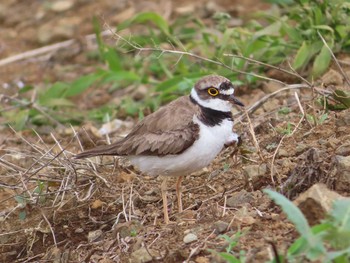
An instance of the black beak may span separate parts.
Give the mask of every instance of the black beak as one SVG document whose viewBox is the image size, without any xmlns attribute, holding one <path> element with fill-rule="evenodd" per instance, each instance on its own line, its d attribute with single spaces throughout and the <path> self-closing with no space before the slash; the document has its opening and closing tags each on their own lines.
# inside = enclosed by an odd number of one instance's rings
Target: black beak
<svg viewBox="0 0 350 263">
<path fill-rule="evenodd" d="M 244 104 L 233 95 L 230 95 L 229 101 L 230 101 L 234 104 L 244 107 Z"/>
</svg>

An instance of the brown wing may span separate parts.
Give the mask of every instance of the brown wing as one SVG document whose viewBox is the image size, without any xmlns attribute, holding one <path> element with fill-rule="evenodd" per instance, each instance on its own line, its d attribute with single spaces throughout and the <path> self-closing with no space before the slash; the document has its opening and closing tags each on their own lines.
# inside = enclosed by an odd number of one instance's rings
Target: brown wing
<svg viewBox="0 0 350 263">
<path fill-rule="evenodd" d="M 193 122 L 193 115 L 200 109 L 190 101 L 189 96 L 184 96 L 162 107 L 157 111 L 149 115 L 136 125 L 132 131 L 123 139 L 119 141 L 109 145 L 100 146 L 76 155 L 75 158 L 83 158 L 101 155 L 154 155 L 161 156 L 169 154 L 178 154 L 182 152 L 192 145 L 199 135 L 199 126 Z"/>
</svg>

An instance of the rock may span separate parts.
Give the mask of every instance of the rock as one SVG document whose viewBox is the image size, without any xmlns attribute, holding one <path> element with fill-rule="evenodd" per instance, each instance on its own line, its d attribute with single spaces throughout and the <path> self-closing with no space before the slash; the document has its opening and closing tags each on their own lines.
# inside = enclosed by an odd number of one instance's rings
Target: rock
<svg viewBox="0 0 350 263">
<path fill-rule="evenodd" d="M 278 157 L 289 157 L 290 156 L 290 152 L 285 149 L 281 148 L 278 150 Z"/>
<path fill-rule="evenodd" d="M 270 101 L 269 99 L 269 103 L 267 103 L 263 104 L 263 108 L 265 111 L 266 112 L 271 112 L 276 110 L 276 109 L 280 107 L 280 101 L 278 99 L 274 98 L 273 97 Z"/>
<path fill-rule="evenodd" d="M 92 242 L 96 241 L 101 237 L 103 232 L 101 231 L 103 230 L 97 230 L 93 231 L 90 231 L 88 234 L 88 242 Z"/>
<path fill-rule="evenodd" d="M 206 257 L 202 256 L 198 256 L 195 260 L 196 263 L 210 263 L 210 260 Z"/>
<path fill-rule="evenodd" d="M 298 155 L 302 153 L 308 149 L 310 147 L 306 144 L 302 143 L 302 145 L 300 142 L 298 145 L 297 143 L 296 150 L 296 154 L 298 154 Z"/>
<path fill-rule="evenodd" d="M 320 222 L 331 209 L 334 201 L 343 197 L 337 193 L 328 189 L 326 185 L 318 183 L 309 188 L 308 190 L 303 193 L 295 200 L 294 199 L 294 204 L 298 206 L 303 213 L 307 219 L 310 225 L 314 225 Z"/>
<path fill-rule="evenodd" d="M 57 1 L 53 3 L 52 4 L 50 7 L 51 10 L 55 12 L 63 12 L 68 10 L 72 8 L 74 4 L 74 1 L 64 0 L 60 0 L 62 1 Z"/>
<path fill-rule="evenodd" d="M 350 154 L 350 143 L 346 143 L 342 145 L 336 149 L 335 153 L 336 155 L 345 156 L 349 156 Z"/>
<path fill-rule="evenodd" d="M 264 176 L 267 171 L 267 166 L 266 164 L 262 164 L 260 165 L 249 165 L 244 167 L 244 175 L 246 176 L 248 180 L 252 180 L 255 181 L 259 177 Z"/>
<path fill-rule="evenodd" d="M 272 93 L 284 87 L 283 86 L 281 83 L 274 81 L 267 81 L 263 83 L 262 88 L 263 91 L 268 94 L 271 93 Z"/>
<path fill-rule="evenodd" d="M 213 230 L 215 230 L 215 234 L 221 234 L 227 231 L 227 229 L 229 225 L 229 224 L 223 221 L 219 220 L 220 221 L 215 222 L 212 227 Z"/>
<path fill-rule="evenodd" d="M 336 155 L 338 156 L 335 156 L 333 173 L 336 179 L 336 190 L 341 191 L 345 190 L 346 191 L 349 189 L 350 185 L 350 156 L 346 156 L 346 157 Z"/>
<path fill-rule="evenodd" d="M 183 242 L 186 244 L 193 242 L 198 240 L 198 239 L 197 235 L 196 235 L 192 233 L 188 233 L 183 239 Z"/>
<path fill-rule="evenodd" d="M 342 85 L 343 83 L 343 79 L 342 75 L 338 72 L 332 69 L 329 70 L 329 71 L 322 76 L 322 82 L 323 82 L 325 86 L 334 85 Z"/>
<path fill-rule="evenodd" d="M 152 254 L 155 252 L 151 249 L 148 249 L 148 252 L 147 249 L 143 247 L 135 251 L 131 254 L 130 262 L 133 263 L 144 263 L 151 262 L 152 260 L 152 255 L 150 255 L 150 253 Z"/>
<path fill-rule="evenodd" d="M 350 117 L 349 110 L 345 110 L 341 112 L 337 117 L 336 121 L 336 125 L 338 128 L 338 129 L 342 127 L 346 128 L 347 130 L 349 125 L 350 127 Z"/>
<path fill-rule="evenodd" d="M 239 207 L 247 203 L 250 203 L 255 200 L 253 194 L 245 190 L 241 190 L 241 191 L 233 193 L 233 195 L 229 198 L 227 199 L 226 204 L 229 207 Z"/>
<path fill-rule="evenodd" d="M 84 231 L 84 229 L 82 228 L 77 228 L 77 230 L 76 228 L 74 232 L 77 233 L 83 233 Z"/>
<path fill-rule="evenodd" d="M 41 44 L 46 44 L 51 42 L 58 41 L 64 39 L 70 39 L 74 37 L 78 28 L 81 23 L 82 18 L 76 17 L 65 17 L 58 21 L 52 21 L 41 26 L 38 30 L 37 36 L 38 38 L 38 42 Z"/>
</svg>

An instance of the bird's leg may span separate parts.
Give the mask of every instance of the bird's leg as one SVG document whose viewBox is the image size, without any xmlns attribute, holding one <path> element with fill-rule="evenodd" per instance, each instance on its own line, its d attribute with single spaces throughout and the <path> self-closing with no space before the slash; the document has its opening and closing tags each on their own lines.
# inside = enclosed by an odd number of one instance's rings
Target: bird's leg
<svg viewBox="0 0 350 263">
<path fill-rule="evenodd" d="M 167 209 L 168 204 L 167 199 L 167 177 L 164 177 L 163 181 L 161 185 L 161 191 L 163 203 L 163 208 L 164 220 L 165 224 L 169 224 L 170 222 L 168 212 L 168 207 Z"/>
<path fill-rule="evenodd" d="M 178 211 L 180 214 L 183 210 L 182 204 L 181 183 L 183 179 L 183 176 L 179 176 L 177 179 L 176 186 L 176 191 L 178 207 Z"/>
</svg>

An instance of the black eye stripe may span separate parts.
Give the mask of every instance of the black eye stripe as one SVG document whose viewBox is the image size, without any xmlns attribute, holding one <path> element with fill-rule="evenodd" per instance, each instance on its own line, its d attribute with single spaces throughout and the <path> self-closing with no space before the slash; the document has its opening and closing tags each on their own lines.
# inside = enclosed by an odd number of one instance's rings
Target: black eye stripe
<svg viewBox="0 0 350 263">
<path fill-rule="evenodd" d="M 220 88 L 218 89 L 223 90 L 228 90 L 232 88 L 234 88 L 232 84 L 233 83 L 228 82 L 224 82 L 220 84 Z"/>
</svg>

